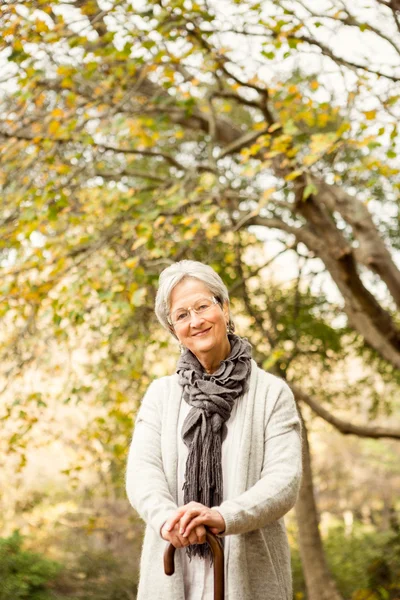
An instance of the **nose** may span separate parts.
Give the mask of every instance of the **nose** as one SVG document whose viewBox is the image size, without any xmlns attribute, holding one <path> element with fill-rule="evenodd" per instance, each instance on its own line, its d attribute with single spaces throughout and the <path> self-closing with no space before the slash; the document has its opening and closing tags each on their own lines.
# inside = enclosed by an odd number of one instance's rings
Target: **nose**
<svg viewBox="0 0 400 600">
<path fill-rule="evenodd" d="M 193 328 L 193 326 L 195 327 L 202 323 L 204 321 L 204 317 L 200 314 L 197 314 L 194 310 L 190 310 L 191 320 L 190 318 L 190 323 Z"/>
</svg>

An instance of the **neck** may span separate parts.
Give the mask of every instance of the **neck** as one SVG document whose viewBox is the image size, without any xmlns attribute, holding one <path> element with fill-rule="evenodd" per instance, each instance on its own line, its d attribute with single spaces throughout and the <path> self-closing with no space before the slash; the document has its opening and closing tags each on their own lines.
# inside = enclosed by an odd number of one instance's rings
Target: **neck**
<svg viewBox="0 0 400 600">
<path fill-rule="evenodd" d="M 215 350 L 203 354 L 195 355 L 204 369 L 208 374 L 214 373 L 219 367 L 222 361 L 230 355 L 231 349 L 230 343 L 227 336 L 223 344 Z"/>
</svg>

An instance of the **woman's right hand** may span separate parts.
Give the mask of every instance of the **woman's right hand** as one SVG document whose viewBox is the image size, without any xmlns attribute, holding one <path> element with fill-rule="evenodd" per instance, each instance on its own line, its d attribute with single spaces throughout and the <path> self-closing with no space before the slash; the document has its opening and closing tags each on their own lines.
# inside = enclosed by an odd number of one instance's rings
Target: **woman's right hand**
<svg viewBox="0 0 400 600">
<path fill-rule="evenodd" d="M 180 548 L 185 547 L 192 544 L 202 544 L 206 542 L 206 530 L 204 525 L 199 525 L 193 529 L 190 533 L 188 537 L 184 537 L 179 533 L 180 525 L 179 521 L 175 525 L 172 530 L 169 531 L 165 529 L 165 523 L 161 530 L 161 535 L 163 539 L 171 543 L 176 548 Z"/>
</svg>

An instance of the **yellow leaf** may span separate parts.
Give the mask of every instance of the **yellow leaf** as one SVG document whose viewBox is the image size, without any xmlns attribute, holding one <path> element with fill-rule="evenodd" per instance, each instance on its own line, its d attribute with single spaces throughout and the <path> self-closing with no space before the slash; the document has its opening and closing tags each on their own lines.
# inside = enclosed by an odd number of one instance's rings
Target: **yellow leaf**
<svg viewBox="0 0 400 600">
<path fill-rule="evenodd" d="M 57 121 L 51 121 L 48 128 L 50 134 L 56 134 L 60 127 L 60 123 Z"/>
<path fill-rule="evenodd" d="M 310 84 L 310 88 L 313 90 L 317 90 L 319 88 L 319 84 L 317 80 L 312 80 Z"/>
<path fill-rule="evenodd" d="M 70 172 L 70 168 L 69 166 L 65 164 L 60 164 L 62 165 L 57 166 L 56 171 L 61 174 L 65 174 Z"/>
<path fill-rule="evenodd" d="M 183 234 L 183 239 L 188 240 L 192 240 L 198 231 L 199 227 L 200 226 L 196 225 L 192 227 L 187 231 Z"/>
<path fill-rule="evenodd" d="M 371 120 L 375 119 L 377 110 L 370 110 L 368 111 L 364 111 L 363 115 L 364 114 L 367 120 Z"/>
<path fill-rule="evenodd" d="M 71 78 L 69 77 L 65 77 L 61 82 L 61 87 L 65 89 L 69 88 L 73 86 L 73 82 Z"/>
<path fill-rule="evenodd" d="M 134 268 L 137 266 L 138 262 L 138 257 L 133 257 L 125 261 L 125 263 L 126 267 L 130 268 Z"/>
<path fill-rule="evenodd" d="M 263 191 L 262 195 L 262 199 L 264 200 L 268 200 L 271 196 L 276 190 L 276 188 L 274 187 L 270 188 L 269 188 Z"/>
<path fill-rule="evenodd" d="M 326 113 L 319 113 L 317 117 L 317 124 L 321 127 L 325 127 L 329 120 L 329 115 Z"/>
<path fill-rule="evenodd" d="M 337 137 L 335 133 L 330 132 L 325 134 L 313 134 L 311 137 L 310 150 L 312 154 L 318 154 L 325 153 L 332 145 L 336 140 Z"/>
<path fill-rule="evenodd" d="M 273 124 L 268 128 L 268 132 L 272 133 L 273 132 L 282 127 L 280 122 L 277 122 Z"/>
<path fill-rule="evenodd" d="M 193 216 L 188 216 L 184 218 L 183 218 L 181 222 L 182 224 L 187 226 L 191 224 L 195 219 L 195 217 Z"/>
<path fill-rule="evenodd" d="M 159 216 L 154 223 L 154 228 L 157 228 L 165 222 L 166 220 L 165 216 Z"/>
<path fill-rule="evenodd" d="M 303 171 L 301 170 L 295 170 L 288 174 L 285 178 L 287 181 L 291 181 L 297 178 L 303 174 Z"/>
<path fill-rule="evenodd" d="M 132 244 L 131 249 L 131 250 L 135 250 L 147 243 L 147 239 L 145 238 L 139 238 Z"/>
<path fill-rule="evenodd" d="M 213 222 L 206 230 L 206 236 L 208 239 L 212 239 L 216 237 L 220 234 L 221 228 L 219 223 L 217 222 Z"/>
<path fill-rule="evenodd" d="M 44 21 L 40 20 L 37 19 L 35 23 L 36 29 L 37 32 L 40 33 L 46 32 L 49 30 L 47 25 Z"/>
</svg>

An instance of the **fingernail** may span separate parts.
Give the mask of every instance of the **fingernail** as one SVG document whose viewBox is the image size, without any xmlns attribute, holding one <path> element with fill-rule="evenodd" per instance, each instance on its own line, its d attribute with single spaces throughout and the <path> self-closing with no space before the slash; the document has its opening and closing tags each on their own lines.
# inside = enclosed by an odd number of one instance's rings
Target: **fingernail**
<svg viewBox="0 0 400 600">
<path fill-rule="evenodd" d="M 180 531 L 181 536 L 184 532 L 184 530 L 182 527 L 180 530 Z"/>
<path fill-rule="evenodd" d="M 187 537 L 188 535 L 188 534 L 186 531 L 184 534 L 183 532 L 183 537 Z"/>
</svg>

